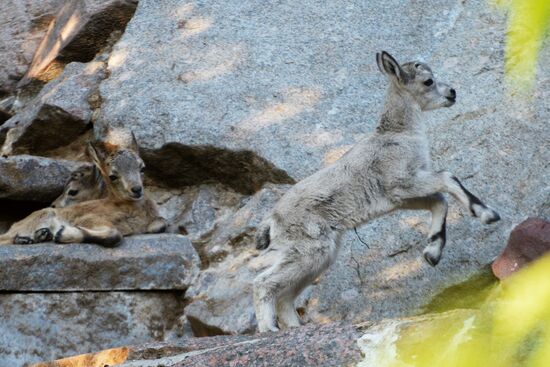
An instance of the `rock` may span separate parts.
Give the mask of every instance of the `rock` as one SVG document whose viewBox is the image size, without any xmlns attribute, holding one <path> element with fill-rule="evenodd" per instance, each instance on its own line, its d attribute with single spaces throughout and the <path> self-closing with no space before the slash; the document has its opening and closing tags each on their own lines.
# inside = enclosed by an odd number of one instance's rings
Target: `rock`
<svg viewBox="0 0 550 367">
<path fill-rule="evenodd" d="M 285 185 L 269 185 L 247 200 L 237 212 L 218 221 L 208 237 L 195 242 L 195 246 L 201 255 L 203 266 L 210 266 L 201 272 L 196 282 L 187 290 L 186 297 L 188 304 L 185 310 L 185 314 L 190 323 L 195 336 L 208 336 L 212 335 L 253 333 L 257 327 L 252 298 L 252 283 L 257 273 L 265 268 L 273 259 L 269 257 L 258 258 L 258 253 L 253 242 L 254 233 L 260 221 L 273 206 L 280 196 L 289 188 Z M 310 293 L 306 292 L 297 303 L 297 307 L 303 308 Z"/>
<path fill-rule="evenodd" d="M 46 32 L 50 23 L 54 18 L 57 11 L 65 1 L 61 0 L 5 0 L 0 2 L 0 27 L 3 31 L 0 38 L 0 97 L 14 93 L 17 83 L 25 73 L 32 60 L 34 54 Z"/>
<path fill-rule="evenodd" d="M 0 126 L 6 121 L 13 116 L 12 109 L 13 104 L 15 100 L 15 97 L 11 96 L 13 97 L 8 97 L 0 101 Z"/>
<path fill-rule="evenodd" d="M 511 233 L 506 247 L 493 263 L 492 266 L 493 273 L 500 279 L 504 279 L 533 261 L 550 251 L 550 222 L 544 220 L 539 218 L 529 218 L 516 226 Z"/>
<path fill-rule="evenodd" d="M 159 153 L 155 164 L 165 159 L 161 172 L 175 173 L 171 183 L 195 183 L 177 169 L 179 163 L 184 157 L 191 173 L 216 181 L 240 178 L 232 187 L 246 188 L 246 195 L 257 190 L 257 182 L 274 182 L 273 176 L 257 179 L 268 163 L 298 180 L 328 164 L 376 128 L 387 83 L 377 69 L 373 55 L 384 48 L 403 62 L 419 58 L 429 63 L 438 79 L 450 83 L 458 92 L 457 104 L 451 108 L 421 115 L 431 144 L 435 170 L 449 170 L 462 180 L 465 186 L 499 211 L 504 220 L 491 227 L 484 227 L 450 199 L 448 242 L 441 263 L 433 269 L 423 261 L 421 252 L 427 241 L 429 216 L 422 213 L 401 213 L 378 219 L 359 229 L 360 236 L 370 247 L 361 244 L 353 233 L 346 236 L 337 261 L 315 287 L 306 312 L 316 321 L 381 319 L 412 314 L 430 300 L 434 294 L 479 272 L 501 251 L 512 225 L 528 216 L 543 216 L 550 206 L 550 172 L 545 165 L 550 159 L 547 122 L 550 118 L 549 63 L 540 63 L 532 102 L 506 93 L 503 71 L 506 24 L 505 15 L 484 2 L 444 2 L 421 0 L 405 8 L 401 1 L 336 3 L 307 0 L 297 5 L 287 1 L 268 4 L 258 0 L 192 3 L 181 0 L 159 2 L 143 0 L 107 62 L 110 75 L 99 87 L 104 101 L 99 119 L 134 129 L 145 151 Z M 230 158 L 202 169 L 201 163 L 213 160 L 181 151 L 206 148 L 228 152 Z M 263 161 L 262 166 L 246 165 L 232 155 L 243 150 Z M 210 173 L 213 167 L 227 168 L 223 175 Z M 550 48 L 541 49 L 541 60 L 550 57 Z"/>
<path fill-rule="evenodd" d="M 252 297 L 252 283 L 257 271 L 265 267 L 265 263 L 257 263 L 257 252 L 250 250 L 225 260 L 202 271 L 196 281 L 191 286 L 186 293 L 188 304 L 185 309 L 185 315 L 190 324 L 195 336 L 207 336 L 229 334 L 249 334 L 254 332 L 257 326 Z"/>
<path fill-rule="evenodd" d="M 217 223 L 234 214 L 241 204 L 242 195 L 221 184 L 206 184 L 202 185 L 187 187 L 182 190 L 172 189 L 165 189 L 153 186 L 148 186 L 148 190 L 151 194 L 151 197 L 157 202 L 161 216 L 167 220 L 170 224 L 169 231 L 172 232 L 185 234 L 194 244 L 202 243 L 208 239 L 217 225 Z"/>
<path fill-rule="evenodd" d="M 184 290 L 192 284 L 198 274 L 200 261 L 189 240 L 185 236 L 166 234 L 159 235 L 143 235 L 127 237 L 120 246 L 112 249 L 102 248 L 95 245 L 83 244 L 60 245 L 54 244 L 42 244 L 23 246 L 0 246 L 0 290 L 24 292 L 79 291 L 157 290 Z"/>
<path fill-rule="evenodd" d="M 69 144 L 91 127 L 92 109 L 88 101 L 97 91 L 99 83 L 105 76 L 104 63 L 99 61 L 88 63 L 70 63 L 58 78 L 45 86 L 30 104 L 0 127 L 0 141 L 3 145 L 1 151 L 1 155 L 26 154 L 42 154 L 47 151 Z"/>
<path fill-rule="evenodd" d="M 0 366 L 21 366 L 25 364 L 56 359 L 62 357 L 126 345 L 137 345 L 180 337 L 182 328 L 179 321 L 183 312 L 183 297 L 181 292 L 134 291 L 130 292 L 115 291 L 111 292 L 16 293 L 0 293 Z"/>
<path fill-rule="evenodd" d="M 77 356 L 60 361 L 34 365 L 33 367 L 51 367 L 80 366 L 83 361 L 88 361 L 92 359 L 108 358 L 120 360 L 126 354 L 128 359 L 120 366 L 129 367 L 155 367 L 198 366 L 202 367 L 211 366 L 291 366 L 352 366 L 361 359 L 356 342 L 360 332 L 351 325 L 329 324 L 329 325 L 305 327 L 275 334 L 264 334 L 252 336 L 242 336 L 199 338 L 184 338 L 176 342 L 151 344 L 122 348 L 81 356 Z M 97 363 L 85 365 L 88 367 L 104 367 Z"/>
<path fill-rule="evenodd" d="M 74 0 L 66 2 L 60 9 L 33 57 L 32 63 L 19 85 L 24 85 L 33 79 L 44 79 L 43 74 L 54 61 L 64 64 L 73 61 L 87 62 L 92 60 L 99 51 L 108 44 L 109 37 L 115 31 L 123 31 L 127 23 L 134 13 L 138 0 L 94 0 L 90 1 Z"/>
<path fill-rule="evenodd" d="M 0 199 L 22 200 L 46 203 L 51 203 L 55 198 L 61 194 L 66 181 L 69 177 L 71 172 L 78 167 L 78 163 L 65 160 L 56 160 L 39 157 L 22 155 L 6 158 L 0 158 Z"/>
<path fill-rule="evenodd" d="M 254 248 L 255 246 L 253 239 L 258 226 L 261 221 L 290 186 L 288 185 L 265 185 L 263 189 L 259 191 L 254 195 L 247 198 L 241 201 L 241 207 L 234 213 L 218 220 L 214 229 L 210 232 L 208 237 L 204 237 L 196 242 L 196 247 L 205 261 L 210 262 L 220 262 L 229 254 L 238 254 L 241 249 Z"/>
</svg>

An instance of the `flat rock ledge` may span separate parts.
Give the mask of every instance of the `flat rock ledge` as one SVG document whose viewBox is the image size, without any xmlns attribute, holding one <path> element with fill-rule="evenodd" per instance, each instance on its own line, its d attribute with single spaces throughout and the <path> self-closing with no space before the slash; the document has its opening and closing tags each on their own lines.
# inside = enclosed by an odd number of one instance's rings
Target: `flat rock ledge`
<svg viewBox="0 0 550 367">
<path fill-rule="evenodd" d="M 348 324 L 332 323 L 325 325 L 311 325 L 278 333 L 268 333 L 244 336 L 224 336 L 201 338 L 184 338 L 171 343 L 155 343 L 138 346 L 117 348 L 33 365 L 32 367 L 64 367 L 85 365 L 91 367 L 120 365 L 126 367 L 171 367 L 184 366 L 188 367 L 199 366 L 280 366 L 353 366 L 362 358 L 356 341 L 361 334 L 357 328 Z"/>
<path fill-rule="evenodd" d="M 69 291 L 164 290 L 185 290 L 192 282 L 199 272 L 200 260 L 189 240 L 182 235 L 162 234 L 160 235 L 143 235 L 127 237 L 120 246 L 112 249 L 90 244 L 77 244 L 61 245 L 57 244 L 15 245 L 0 246 L 0 291 L 34 292 Z"/>
<path fill-rule="evenodd" d="M 21 155 L 5 158 L 0 156 L 0 199 L 19 200 L 26 200 L 40 202 L 50 202 L 60 195 L 66 181 L 69 177 L 72 170 L 73 170 L 83 163 L 66 160 L 59 160 L 27 155 Z"/>
</svg>

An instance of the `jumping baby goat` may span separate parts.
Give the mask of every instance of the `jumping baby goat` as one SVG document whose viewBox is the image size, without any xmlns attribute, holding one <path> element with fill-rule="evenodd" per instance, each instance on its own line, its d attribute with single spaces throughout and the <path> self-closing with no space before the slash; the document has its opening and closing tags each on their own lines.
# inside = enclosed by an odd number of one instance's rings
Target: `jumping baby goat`
<svg viewBox="0 0 550 367">
<path fill-rule="evenodd" d="M 60 243 L 77 243 L 84 242 L 95 243 L 106 246 L 113 246 L 119 243 L 123 236 L 142 233 L 159 233 L 165 230 L 166 224 L 159 214 L 155 203 L 144 195 L 142 180 L 144 164 L 139 156 L 137 143 L 133 134 L 123 130 L 110 130 L 106 141 L 88 144 L 88 152 L 105 182 L 107 194 L 105 198 L 81 202 L 71 206 L 60 208 L 47 208 L 34 212 L 26 218 L 12 225 L 6 234 L 0 236 L 0 244 L 26 244 L 53 241 Z"/>
<path fill-rule="evenodd" d="M 277 319 L 282 326 L 295 327 L 301 324 L 293 302 L 301 291 L 329 267 L 337 255 L 343 232 L 365 223 L 374 218 L 398 209 L 429 210 L 432 216 L 428 244 L 423 253 L 427 262 L 434 267 L 439 262 L 446 239 L 445 230 L 447 203 L 442 193 L 449 193 L 484 224 L 499 221 L 499 215 L 466 189 L 454 175 L 448 172 L 434 172 L 431 167 L 428 143 L 422 122 L 418 117 L 420 112 L 450 106 L 456 102 L 456 92 L 449 85 L 436 82 L 429 66 L 420 62 L 410 62 L 400 65 L 385 51 L 376 56 L 379 70 L 388 77 L 389 84 L 382 116 L 374 134 L 356 145 L 338 161 L 299 182 L 282 197 L 260 227 L 256 238 L 257 248 L 278 252 L 277 261 L 256 277 L 254 283 L 254 304 L 260 332 L 278 330 Z"/>
</svg>

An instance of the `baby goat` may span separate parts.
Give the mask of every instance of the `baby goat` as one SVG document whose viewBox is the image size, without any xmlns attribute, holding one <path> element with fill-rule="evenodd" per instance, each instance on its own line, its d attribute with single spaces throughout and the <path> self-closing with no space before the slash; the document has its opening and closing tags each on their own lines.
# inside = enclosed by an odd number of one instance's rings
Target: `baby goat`
<svg viewBox="0 0 550 367">
<path fill-rule="evenodd" d="M 436 172 L 432 170 L 427 139 L 419 112 L 452 106 L 456 100 L 456 91 L 447 84 L 436 82 L 429 66 L 421 62 L 410 62 L 400 65 L 386 51 L 376 55 L 377 65 L 389 82 L 383 113 L 373 135 L 357 144 L 339 160 L 299 182 L 282 197 L 260 227 L 256 238 L 257 248 L 277 252 L 276 261 L 254 279 L 254 304 L 260 332 L 278 330 L 277 321 L 287 327 L 300 326 L 300 320 L 293 304 L 300 292 L 329 267 L 336 257 L 343 233 L 374 218 L 398 209 L 429 210 L 432 216 L 428 244 L 424 251 L 424 258 L 433 267 L 439 262 L 446 239 L 445 230 L 447 203 L 442 193 L 449 193 L 471 213 L 486 224 L 498 221 L 500 216 L 466 189 L 451 172 Z"/>
<path fill-rule="evenodd" d="M 51 205 L 52 208 L 62 208 L 81 202 L 103 198 L 107 196 L 105 184 L 100 172 L 94 164 L 86 164 L 74 170 L 65 185 L 62 193 Z"/>
<path fill-rule="evenodd" d="M 86 242 L 109 246 L 117 245 L 125 235 L 164 232 L 166 225 L 164 219 L 160 217 L 155 203 L 144 195 L 142 179 L 144 164 L 139 156 L 137 143 L 134 136 L 126 130 L 109 130 L 106 140 L 88 144 L 88 152 L 105 182 L 107 194 L 105 198 L 81 202 L 74 205 L 61 208 L 47 208 L 34 212 L 26 218 L 12 225 L 8 232 L 0 236 L 0 244 L 26 244 L 53 241 L 59 243 L 77 243 Z"/>
</svg>

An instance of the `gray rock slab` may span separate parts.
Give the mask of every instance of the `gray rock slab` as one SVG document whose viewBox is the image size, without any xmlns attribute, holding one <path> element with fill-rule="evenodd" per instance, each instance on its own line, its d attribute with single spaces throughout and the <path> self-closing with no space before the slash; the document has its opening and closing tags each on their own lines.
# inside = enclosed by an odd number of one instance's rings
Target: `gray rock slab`
<svg viewBox="0 0 550 367">
<path fill-rule="evenodd" d="M 352 366 L 361 359 L 357 342 L 361 332 L 351 325 L 333 323 L 328 325 L 303 327 L 279 333 L 269 333 L 251 336 L 227 336 L 204 338 L 184 338 L 170 343 L 152 343 L 111 349 L 88 354 L 69 357 L 62 360 L 41 363 L 31 367 L 70 366 L 104 367 L 106 363 L 110 365 L 118 365 L 126 359 L 121 365 L 128 367 L 225 366 L 345 366 Z"/>
<path fill-rule="evenodd" d="M 393 52 L 402 61 L 417 58 L 432 59 L 449 37 L 457 17 L 467 17 L 466 5 L 476 12 L 480 5 L 425 0 L 406 6 L 400 1 L 352 1 L 345 4 L 314 0 L 302 1 L 298 7 L 294 1 L 266 2 L 262 0 L 189 3 L 183 0 L 172 0 L 161 2 L 143 0 L 139 5 L 123 36 L 114 49 L 109 61 L 110 76 L 100 87 L 104 100 L 102 116 L 106 121 L 132 128 L 146 148 L 158 149 L 170 141 L 192 146 L 208 145 L 231 150 L 251 150 L 299 180 L 331 161 L 373 128 L 377 122 L 386 84 L 375 63 L 375 53 L 383 49 Z M 448 79 L 450 73 L 437 65 L 433 66 L 441 77 Z M 430 121 L 445 120 L 444 113 L 434 113 Z"/>
<path fill-rule="evenodd" d="M 88 100 L 97 90 L 99 83 L 105 76 L 104 63 L 100 61 L 95 61 L 88 63 L 70 63 L 58 78 L 47 84 L 33 100 L 24 108 L 0 127 L 0 142 L 2 144 L 1 155 L 28 154 L 42 154 L 47 151 L 69 144 L 90 127 L 92 109 Z"/>
<path fill-rule="evenodd" d="M 119 247 L 110 249 L 88 244 L 70 244 L 66 245 L 48 244 L 21 246 L 0 246 L 0 290 L 21 292 L 30 291 L 85 291 L 144 290 L 184 290 L 190 286 L 198 273 L 200 261 L 189 240 L 181 235 L 162 234 L 160 235 L 143 235 L 127 237 Z"/>
<path fill-rule="evenodd" d="M 61 194 L 64 186 L 72 171 L 78 167 L 79 163 L 66 160 L 58 160 L 40 157 L 23 155 L 4 158 L 0 156 L 0 199 L 33 201 L 49 203 Z"/>
<path fill-rule="evenodd" d="M 182 292 L 66 292 L 64 293 L 0 293 L 0 366 L 22 366 L 27 363 L 33 363 L 125 345 L 136 345 L 178 337 L 181 330 L 179 322 L 183 308 Z"/>
</svg>

